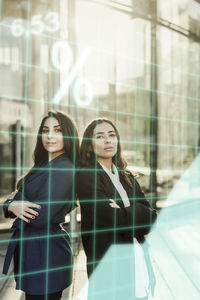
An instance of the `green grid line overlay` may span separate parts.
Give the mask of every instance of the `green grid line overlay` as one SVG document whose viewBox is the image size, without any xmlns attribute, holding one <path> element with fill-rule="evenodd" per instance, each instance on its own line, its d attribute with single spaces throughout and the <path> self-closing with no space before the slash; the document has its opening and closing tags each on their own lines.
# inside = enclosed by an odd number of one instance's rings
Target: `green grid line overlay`
<svg viewBox="0 0 200 300">
<path fill-rule="evenodd" d="M 63 15 L 61 0 L 53 4 L 45 0 L 42 7 L 40 1 L 24 0 L 24 9 L 20 8 L 22 1 L 16 1 L 17 5 L 13 3 L 13 12 L 5 9 L 10 7 L 10 1 L 0 0 L 0 44 L 1 78 L 13 77 L 6 88 L 0 88 L 0 107 L 1 111 L 0 134 L 1 143 L 0 154 L 0 188 L 2 192 L 1 198 L 5 200 L 8 194 L 13 191 L 16 171 L 27 172 L 31 166 L 31 155 L 40 118 L 48 109 L 60 109 L 70 114 L 76 121 L 81 136 L 86 125 L 92 119 L 105 116 L 113 120 L 119 130 L 124 156 L 128 162 L 128 167 L 138 179 L 151 205 L 160 211 L 168 201 L 173 190 L 198 156 L 200 144 L 200 91 L 199 87 L 200 67 L 200 46 L 199 39 L 193 40 L 174 32 L 157 24 L 155 39 L 150 30 L 151 23 L 146 20 L 138 24 L 134 17 L 130 20 L 130 14 L 118 10 L 115 6 L 111 9 L 106 6 L 106 1 L 74 1 L 76 31 L 75 35 L 71 24 L 74 12 L 70 11 L 70 1 L 64 1 L 67 8 L 68 28 L 64 27 Z M 28 37 L 15 37 L 11 34 L 13 20 L 20 18 L 26 21 L 23 26 L 31 31 L 34 16 L 41 15 L 42 23 L 48 11 L 56 11 L 60 18 L 60 27 L 57 32 L 33 34 Z M 52 205 L 63 203 L 59 199 L 55 201 L 47 197 L 48 221 L 46 233 L 33 238 L 25 237 L 21 225 L 20 237 L 16 240 L 22 246 L 25 241 L 45 239 L 47 243 L 46 254 L 46 268 L 37 272 L 46 274 L 46 291 L 48 291 L 48 273 L 72 267 L 72 265 L 49 269 L 49 247 L 51 239 L 65 236 L 65 234 L 53 235 L 50 231 L 50 214 Z M 118 232 L 130 229 L 135 230 L 153 226 L 153 224 L 129 227 L 117 226 L 117 215 L 115 214 L 114 228 L 107 228 L 103 230 L 96 229 L 96 205 L 109 199 L 96 199 L 98 167 L 96 163 L 94 183 L 95 197 L 94 221 L 93 228 L 82 233 L 82 235 L 93 234 L 93 261 L 89 263 L 94 266 L 96 262 L 96 237 L 98 233 L 114 231 L 115 239 Z M 53 45 L 60 40 L 66 41 L 75 52 L 72 65 L 68 70 L 59 70 L 53 65 L 51 54 Z M 160 249 L 165 245 L 173 259 L 196 292 L 200 294 L 194 275 L 188 272 L 183 259 L 178 256 L 179 252 L 172 249 L 172 236 L 166 234 L 166 238 L 158 232 Z M 77 73 L 68 90 L 57 105 L 52 100 L 86 47 L 92 48 L 91 54 L 83 66 Z M 79 77 L 88 79 L 93 89 L 93 99 L 89 106 L 81 106 L 76 103 L 73 92 L 75 82 Z M 162 262 L 161 255 L 157 261 L 154 255 L 153 261 L 161 286 L 169 299 L 176 299 L 175 289 L 161 268 Z M 22 145 L 22 166 L 16 166 L 13 158 L 15 151 L 14 140 L 19 133 L 9 126 L 21 120 L 23 140 Z M 68 228 L 72 243 L 72 247 L 75 253 L 76 238 L 81 236 L 80 224 L 76 220 L 75 227 Z M 72 200 L 67 201 L 73 205 L 76 201 L 75 171 L 90 171 L 90 169 L 76 167 L 62 171 L 73 171 L 73 183 Z M 90 17 L 86 22 L 90 32 L 90 38 L 83 24 L 83 15 L 86 10 L 96 17 L 99 9 L 99 18 L 95 18 L 94 29 Z M 46 45 L 48 54 L 46 74 L 42 63 L 45 57 L 41 55 L 41 45 Z M 152 159 L 151 148 L 157 149 L 157 168 L 150 167 Z M 23 251 L 20 251 L 19 278 L 37 273 L 22 273 Z M 151 61 L 150 54 L 151 41 L 153 42 L 157 52 L 155 60 Z M 123 39 L 123 32 L 115 21 L 117 15 L 129 40 Z M 60 170 L 49 166 L 49 196 L 51 188 L 51 173 Z M 152 112 L 150 97 L 155 97 L 157 113 Z M 151 82 L 154 78 L 151 73 L 151 68 L 156 74 L 156 88 L 152 88 Z M 75 139 L 68 136 L 63 137 L 73 139 L 73 163 L 75 166 Z M 156 190 L 154 190 L 151 174 L 156 174 Z M 194 179 L 200 175 L 196 169 L 189 175 Z M 12 48 L 18 48 L 18 59 L 12 55 Z M 10 238 L 5 238 L 0 241 L 0 246 L 5 246 Z M 198 209 L 198 200 L 191 203 L 193 210 Z M 14 82 L 21 85 L 14 95 Z M 7 278 L 13 278 L 13 274 L 0 277 L 2 282 Z M 164 16 L 161 0 L 157 0 L 160 10 Z M 11 111 L 15 104 L 21 113 Z M 75 212 L 71 217 L 76 217 L 80 209 L 75 207 Z M 176 0 L 173 5 L 179 8 L 181 1 Z M 111 20 L 109 25 L 106 15 L 108 11 Z M 187 207 L 181 211 L 183 217 L 187 212 Z M 107 22 L 108 34 L 105 30 L 103 23 Z M 195 184 L 188 179 L 184 183 L 190 182 L 190 188 Z M 85 199 L 82 203 L 90 203 L 91 199 Z M 23 200 L 25 187 L 23 182 L 22 188 Z M 14 65 L 19 71 L 11 71 Z M 173 196 L 176 210 L 176 199 L 177 195 Z M 200 31 L 200 22 L 195 25 Z M 0 225 L 6 223 L 2 217 Z M 114 249 L 114 260 L 118 254 Z M 152 126 L 151 132 L 154 137 L 150 137 L 150 126 Z M 168 214 L 169 224 L 173 221 Z M 115 296 L 119 291 L 115 288 L 114 292 Z M 124 41 L 124 46 L 119 43 L 120 40 Z M 188 13 L 188 31 L 190 26 Z M 163 292 L 157 294 L 157 300 Z M 153 129 L 156 122 L 157 130 Z M 108 36 L 112 42 L 107 42 Z M 123 284 L 119 289 L 125 289 Z M 2 211 L 3 200 L 0 205 Z M 15 114 L 15 119 L 10 120 Z M 157 224 L 154 231 L 158 230 Z M 164 51 L 168 47 L 169 52 Z M 24 105 L 21 109 L 18 105 Z M 160 215 L 162 219 L 162 209 Z M 178 225 L 173 230 L 177 230 Z"/>
</svg>

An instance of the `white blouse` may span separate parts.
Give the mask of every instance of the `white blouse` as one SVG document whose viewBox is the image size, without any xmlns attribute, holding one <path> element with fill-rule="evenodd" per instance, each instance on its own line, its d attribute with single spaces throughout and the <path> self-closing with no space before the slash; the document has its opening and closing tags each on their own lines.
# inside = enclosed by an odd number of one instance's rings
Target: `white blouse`
<svg viewBox="0 0 200 300">
<path fill-rule="evenodd" d="M 148 296 L 149 292 L 150 283 L 149 282 L 149 277 L 143 250 L 141 246 L 138 242 L 136 238 L 133 238 L 134 245 L 134 249 L 135 271 L 135 296 L 138 298 L 142 298 Z M 112 164 L 113 173 L 102 164 L 99 162 L 102 167 L 107 174 L 110 178 L 115 187 L 122 199 L 125 208 L 130 206 L 130 202 L 127 194 L 125 190 L 120 181 L 119 176 L 118 170 L 114 164 Z"/>
</svg>

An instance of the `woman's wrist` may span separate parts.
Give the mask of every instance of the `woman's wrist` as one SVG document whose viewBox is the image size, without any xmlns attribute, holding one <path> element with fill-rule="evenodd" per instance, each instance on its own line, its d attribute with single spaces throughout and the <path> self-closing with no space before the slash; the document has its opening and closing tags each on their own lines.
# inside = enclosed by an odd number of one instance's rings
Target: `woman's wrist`
<svg viewBox="0 0 200 300">
<path fill-rule="evenodd" d="M 16 218 L 16 216 L 12 211 L 12 202 L 15 200 L 11 199 L 7 199 L 3 206 L 3 207 L 5 218 Z"/>
<path fill-rule="evenodd" d="M 8 200 L 7 204 L 8 204 L 7 212 L 11 214 L 12 212 L 12 204 L 14 200 Z"/>
</svg>

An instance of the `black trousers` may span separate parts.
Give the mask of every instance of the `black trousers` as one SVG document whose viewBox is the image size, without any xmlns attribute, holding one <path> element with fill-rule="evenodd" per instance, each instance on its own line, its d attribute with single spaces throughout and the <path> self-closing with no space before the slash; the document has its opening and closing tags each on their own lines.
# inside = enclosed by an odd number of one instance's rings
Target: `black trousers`
<svg viewBox="0 0 200 300">
<path fill-rule="evenodd" d="M 26 292 L 25 297 L 26 295 L 25 299 L 28 300 L 60 300 L 62 296 L 62 291 L 59 292 L 45 295 L 35 295 L 27 294 Z"/>
</svg>

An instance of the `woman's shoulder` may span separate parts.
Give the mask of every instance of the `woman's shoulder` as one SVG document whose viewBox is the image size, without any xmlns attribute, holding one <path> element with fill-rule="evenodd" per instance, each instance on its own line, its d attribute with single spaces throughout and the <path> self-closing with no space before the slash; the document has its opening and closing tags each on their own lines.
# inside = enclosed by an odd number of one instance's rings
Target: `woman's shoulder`
<svg viewBox="0 0 200 300">
<path fill-rule="evenodd" d="M 137 180 L 143 176 L 144 176 L 144 174 L 140 172 L 138 172 L 132 171 L 126 168 L 127 169 L 119 170 L 119 171 L 125 174 L 131 178 L 133 180 L 137 182 Z"/>
<path fill-rule="evenodd" d="M 129 182 L 130 185 L 139 189 L 139 190 L 141 189 L 140 185 L 138 181 L 138 178 L 142 177 L 137 175 L 139 174 L 137 174 L 134 172 L 133 172 L 128 169 L 122 169 L 124 170 L 119 170 L 119 172 L 123 178 L 126 178 L 126 181 Z"/>
<path fill-rule="evenodd" d="M 118 170 L 119 174 L 125 175 L 129 177 L 130 179 L 134 180 L 134 176 L 132 172 L 128 169 L 127 168 L 123 169 L 119 169 L 118 167 Z"/>
<path fill-rule="evenodd" d="M 74 167 L 74 165 L 65 154 L 62 154 L 56 158 L 54 160 L 53 159 L 51 163 L 52 167 L 56 166 L 55 167 L 60 169 L 71 168 L 73 169 Z"/>
<path fill-rule="evenodd" d="M 28 181 L 28 182 L 31 181 L 36 178 L 45 178 L 43 179 L 49 178 L 49 174 L 51 173 L 51 175 L 55 177 L 60 176 L 68 176 L 68 174 L 73 174 L 74 170 L 74 166 L 72 162 L 68 159 L 66 155 L 59 155 L 61 156 L 57 157 L 51 161 L 48 162 L 48 163 L 37 170 L 31 175 Z"/>
</svg>

